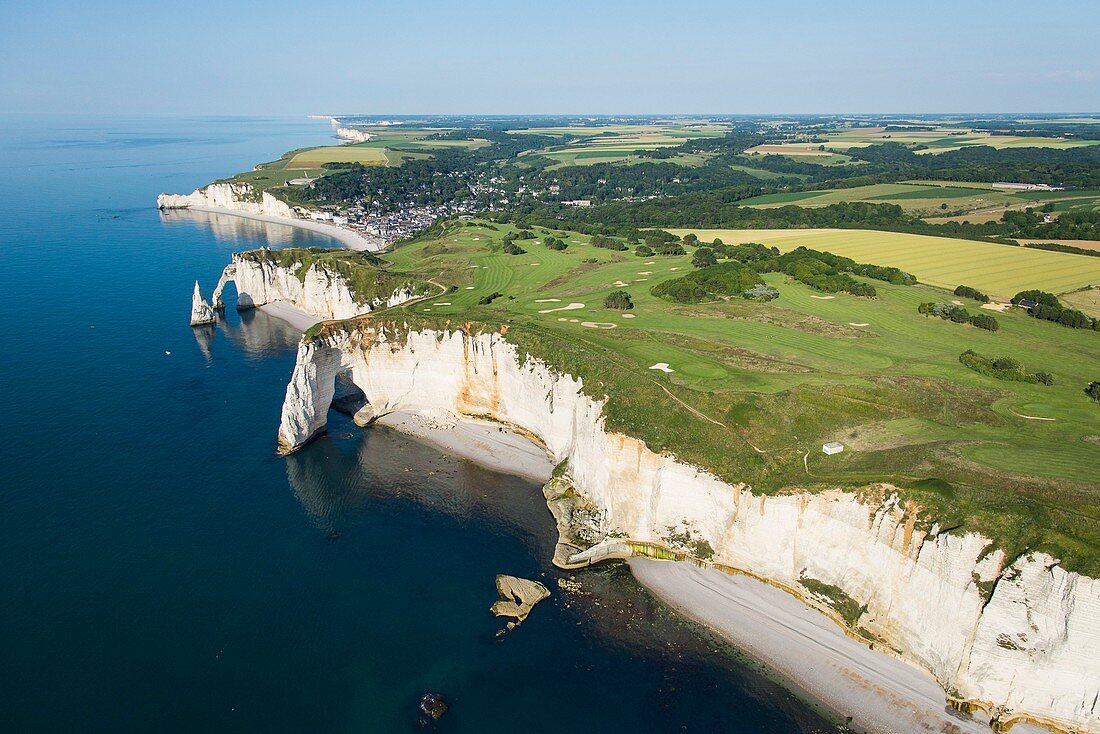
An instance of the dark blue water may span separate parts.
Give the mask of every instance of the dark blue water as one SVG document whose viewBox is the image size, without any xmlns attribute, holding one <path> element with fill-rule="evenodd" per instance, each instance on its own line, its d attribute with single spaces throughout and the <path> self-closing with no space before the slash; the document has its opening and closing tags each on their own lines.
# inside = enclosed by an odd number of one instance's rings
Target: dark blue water
<svg viewBox="0 0 1100 734">
<path fill-rule="evenodd" d="M 419 695 L 441 690 L 452 706 L 436 728 L 448 732 L 524 731 L 745 732 L 818 731 L 827 725 L 800 703 L 650 599 L 620 566 L 579 575 L 587 596 L 558 593 L 550 566 L 553 526 L 537 486 L 523 480 L 489 473 L 380 428 L 364 432 L 335 417 L 330 435 L 288 459 L 274 455 L 275 433 L 298 333 L 260 312 L 229 316 L 213 333 L 187 327 L 191 282 L 200 275 L 209 288 L 233 249 L 319 240 L 226 218 L 162 217 L 152 206 L 160 191 L 183 192 L 294 148 L 326 142 L 328 126 L 303 120 L 178 118 L 0 118 L 0 253 L 0 394 L 3 428 L 0 444 L 0 731 L 112 732 L 396 732 L 416 730 Z M 489 615 L 495 573 L 541 578 L 556 592 L 520 628 L 498 641 L 499 621 Z"/>
</svg>

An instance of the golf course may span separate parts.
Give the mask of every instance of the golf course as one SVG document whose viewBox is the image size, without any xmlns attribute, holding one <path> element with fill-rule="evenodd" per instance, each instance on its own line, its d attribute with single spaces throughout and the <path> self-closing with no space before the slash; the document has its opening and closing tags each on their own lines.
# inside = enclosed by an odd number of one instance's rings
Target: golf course
<svg viewBox="0 0 1100 734">
<path fill-rule="evenodd" d="M 652 294 L 654 285 L 692 273 L 693 247 L 681 255 L 639 256 L 633 251 L 594 246 L 589 235 L 481 220 L 453 220 L 383 255 L 384 266 L 430 279 L 446 292 L 367 318 L 396 319 L 413 328 L 503 329 L 510 341 L 562 371 L 583 377 L 588 392 L 607 399 L 608 427 L 642 438 L 654 451 L 669 451 L 732 482 L 745 482 L 766 493 L 892 483 L 935 516 L 982 532 L 1010 548 L 1048 548 L 1068 565 L 1095 573 L 1100 567 L 1100 510 L 1091 487 L 1100 470 L 1100 412 L 1084 391 L 1100 363 L 1100 334 L 1029 317 L 1024 309 L 985 309 L 948 291 L 961 283 L 1007 297 L 1030 287 L 1062 292 L 1100 281 L 1100 265 L 1093 258 L 943 238 L 861 231 L 693 231 L 703 241 L 760 242 L 787 250 L 801 245 L 850 257 L 861 263 L 899 267 L 916 275 L 920 284 L 904 285 L 858 277 L 877 291 L 873 299 L 815 289 L 781 272 L 765 272 L 761 279 L 780 294 L 768 303 L 727 296 L 696 303 L 675 303 Z M 959 363 L 967 349 L 990 358 L 1011 357 L 1025 370 L 1049 373 L 1052 384 L 996 379 Z M 917 307 L 928 302 L 961 305 L 972 314 L 992 314 L 1000 326 L 995 332 L 920 314 Z M 834 457 L 821 454 L 822 443 L 843 441 L 846 451 Z M 625 291 L 630 307 L 607 297 Z M 558 239 L 565 249 L 546 247 Z"/>
</svg>

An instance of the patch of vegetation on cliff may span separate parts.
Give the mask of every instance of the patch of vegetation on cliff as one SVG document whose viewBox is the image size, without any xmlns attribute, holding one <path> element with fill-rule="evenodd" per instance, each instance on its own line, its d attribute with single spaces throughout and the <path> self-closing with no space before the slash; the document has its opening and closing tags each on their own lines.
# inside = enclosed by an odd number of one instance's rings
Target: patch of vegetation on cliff
<svg viewBox="0 0 1100 734">
<path fill-rule="evenodd" d="M 842 589 L 838 587 L 807 576 L 803 572 L 799 578 L 800 584 L 813 595 L 822 599 L 834 609 L 842 618 L 850 629 L 856 629 L 859 620 L 866 610 L 866 605 L 861 605 Z"/>
</svg>

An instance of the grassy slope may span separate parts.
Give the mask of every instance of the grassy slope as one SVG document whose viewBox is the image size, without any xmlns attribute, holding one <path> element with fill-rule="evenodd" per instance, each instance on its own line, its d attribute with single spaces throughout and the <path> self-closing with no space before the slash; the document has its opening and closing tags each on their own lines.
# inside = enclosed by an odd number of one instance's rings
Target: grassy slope
<svg viewBox="0 0 1100 734">
<path fill-rule="evenodd" d="M 508 321 L 508 338 L 562 370 L 582 376 L 593 396 L 610 395 L 609 426 L 644 439 L 653 450 L 669 450 L 732 481 L 749 481 L 757 491 L 777 492 L 792 488 L 857 487 L 880 481 L 896 482 L 945 526 L 959 525 L 988 533 L 1012 553 L 1028 548 L 1048 548 L 1073 567 L 1100 574 L 1100 447 L 1082 439 L 1100 434 L 1100 408 L 1081 393 L 1100 362 L 1100 335 L 1038 322 L 1018 312 L 997 316 L 1003 328 L 997 334 L 918 315 L 918 302 L 951 298 L 929 286 L 905 287 L 875 283 L 881 298 L 866 301 L 842 294 L 830 300 L 775 273 L 765 277 L 783 293 L 773 304 L 729 303 L 677 307 L 650 296 L 649 286 L 689 270 L 689 256 L 647 259 L 590 247 L 581 234 L 557 233 L 571 244 L 566 252 L 553 252 L 530 240 L 520 242 L 529 253 L 513 257 L 500 252 L 499 240 L 509 228 L 457 227 L 436 240 L 403 246 L 389 256 L 397 269 L 413 271 L 459 289 L 444 299 L 453 305 L 413 304 L 401 317 L 413 324 L 481 322 L 490 328 Z M 969 347 L 990 356 L 1015 355 L 1031 368 L 1051 370 L 1057 382 L 1053 387 L 1002 382 L 973 373 L 957 363 L 958 354 Z M 632 320 L 601 306 L 616 281 L 626 282 L 636 304 Z M 820 453 L 821 442 L 840 439 L 850 447 L 844 454 L 827 458 Z M 584 309 L 539 314 L 572 301 L 586 304 Z M 506 294 L 489 306 L 477 306 L 477 300 L 492 291 Z M 676 370 L 671 376 L 647 368 L 666 361 Z M 585 328 L 583 321 L 617 324 L 610 330 Z M 666 391 L 717 423 L 702 419 L 672 398 Z M 1027 420 L 1015 414 L 1056 418 L 1052 421 Z M 559 303 L 535 303 L 544 298 L 561 298 Z"/>
<path fill-rule="evenodd" d="M 776 246 L 785 251 L 802 245 L 850 257 L 860 262 L 897 266 L 913 274 L 924 283 L 951 289 L 960 284 L 971 285 L 991 295 L 1009 297 L 1026 288 L 1038 288 L 1060 293 L 1100 283 L 1100 259 L 989 243 L 921 235 L 877 231 L 812 229 L 762 230 L 669 230 L 679 234 L 695 232 L 703 242 L 719 238 L 727 243 L 756 242 Z"/>
</svg>

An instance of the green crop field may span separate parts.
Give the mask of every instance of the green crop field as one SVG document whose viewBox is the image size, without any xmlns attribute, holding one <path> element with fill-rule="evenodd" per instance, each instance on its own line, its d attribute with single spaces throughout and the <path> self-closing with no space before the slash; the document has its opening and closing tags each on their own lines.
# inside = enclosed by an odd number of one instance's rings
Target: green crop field
<svg viewBox="0 0 1100 734">
<path fill-rule="evenodd" d="M 1009 297 L 1022 290 L 1037 288 L 1056 293 L 1069 291 L 1100 283 L 1100 258 L 1096 258 L 974 241 L 901 233 L 858 230 L 817 230 L 809 229 L 761 230 L 673 230 L 677 234 L 696 233 L 703 242 L 719 238 L 728 244 L 743 242 L 759 242 L 786 251 L 801 245 L 850 257 L 860 262 L 898 267 L 913 274 L 922 282 L 951 289 L 960 284 L 970 285 L 995 296 Z"/>
<path fill-rule="evenodd" d="M 1018 310 L 994 314 L 1002 327 L 995 333 L 918 314 L 917 304 L 954 298 L 934 287 L 891 285 L 874 280 L 877 299 L 821 293 L 775 272 L 764 277 L 781 295 L 770 304 L 735 299 L 691 305 L 672 304 L 650 294 L 651 286 L 691 271 L 690 255 L 643 257 L 593 247 L 585 235 L 534 228 L 535 239 L 518 240 L 526 254 L 505 255 L 500 241 L 514 226 L 472 221 L 449 223 L 441 232 L 384 254 L 395 268 L 429 278 L 448 292 L 369 318 L 397 318 L 400 324 L 498 329 L 507 326 L 507 339 L 560 369 L 582 377 L 591 395 L 608 398 L 608 427 L 642 438 L 655 451 L 670 451 L 733 482 L 746 480 L 761 492 L 860 486 L 879 481 L 894 482 L 934 520 L 987 533 L 1012 553 L 1025 547 L 1049 549 L 1073 568 L 1100 570 L 1100 444 L 1100 407 L 1083 394 L 1086 383 L 1100 377 L 1100 334 L 1035 320 Z M 727 232 L 697 231 L 699 237 L 773 242 L 785 248 L 805 244 L 871 262 L 905 266 L 911 256 L 932 267 L 951 259 L 954 274 L 943 285 L 1021 278 L 1019 286 L 1038 286 L 1047 263 L 1072 262 L 1097 274 L 1089 258 L 937 238 L 850 231 Z M 1013 355 L 1031 369 L 1050 370 L 1054 386 L 1001 381 L 968 370 L 957 359 L 966 348 L 991 356 Z M 619 289 L 631 294 L 635 308 L 625 312 L 604 308 L 604 297 Z M 847 451 L 831 458 L 820 453 L 822 441 L 844 441 Z M 568 242 L 566 251 L 551 251 L 541 243 L 549 233 Z M 1005 272 L 1000 263 L 1028 256 L 1019 273 Z M 671 374 L 649 369 L 657 363 L 669 363 Z M 478 302 L 489 294 L 500 294 L 487 306 Z"/>
</svg>

